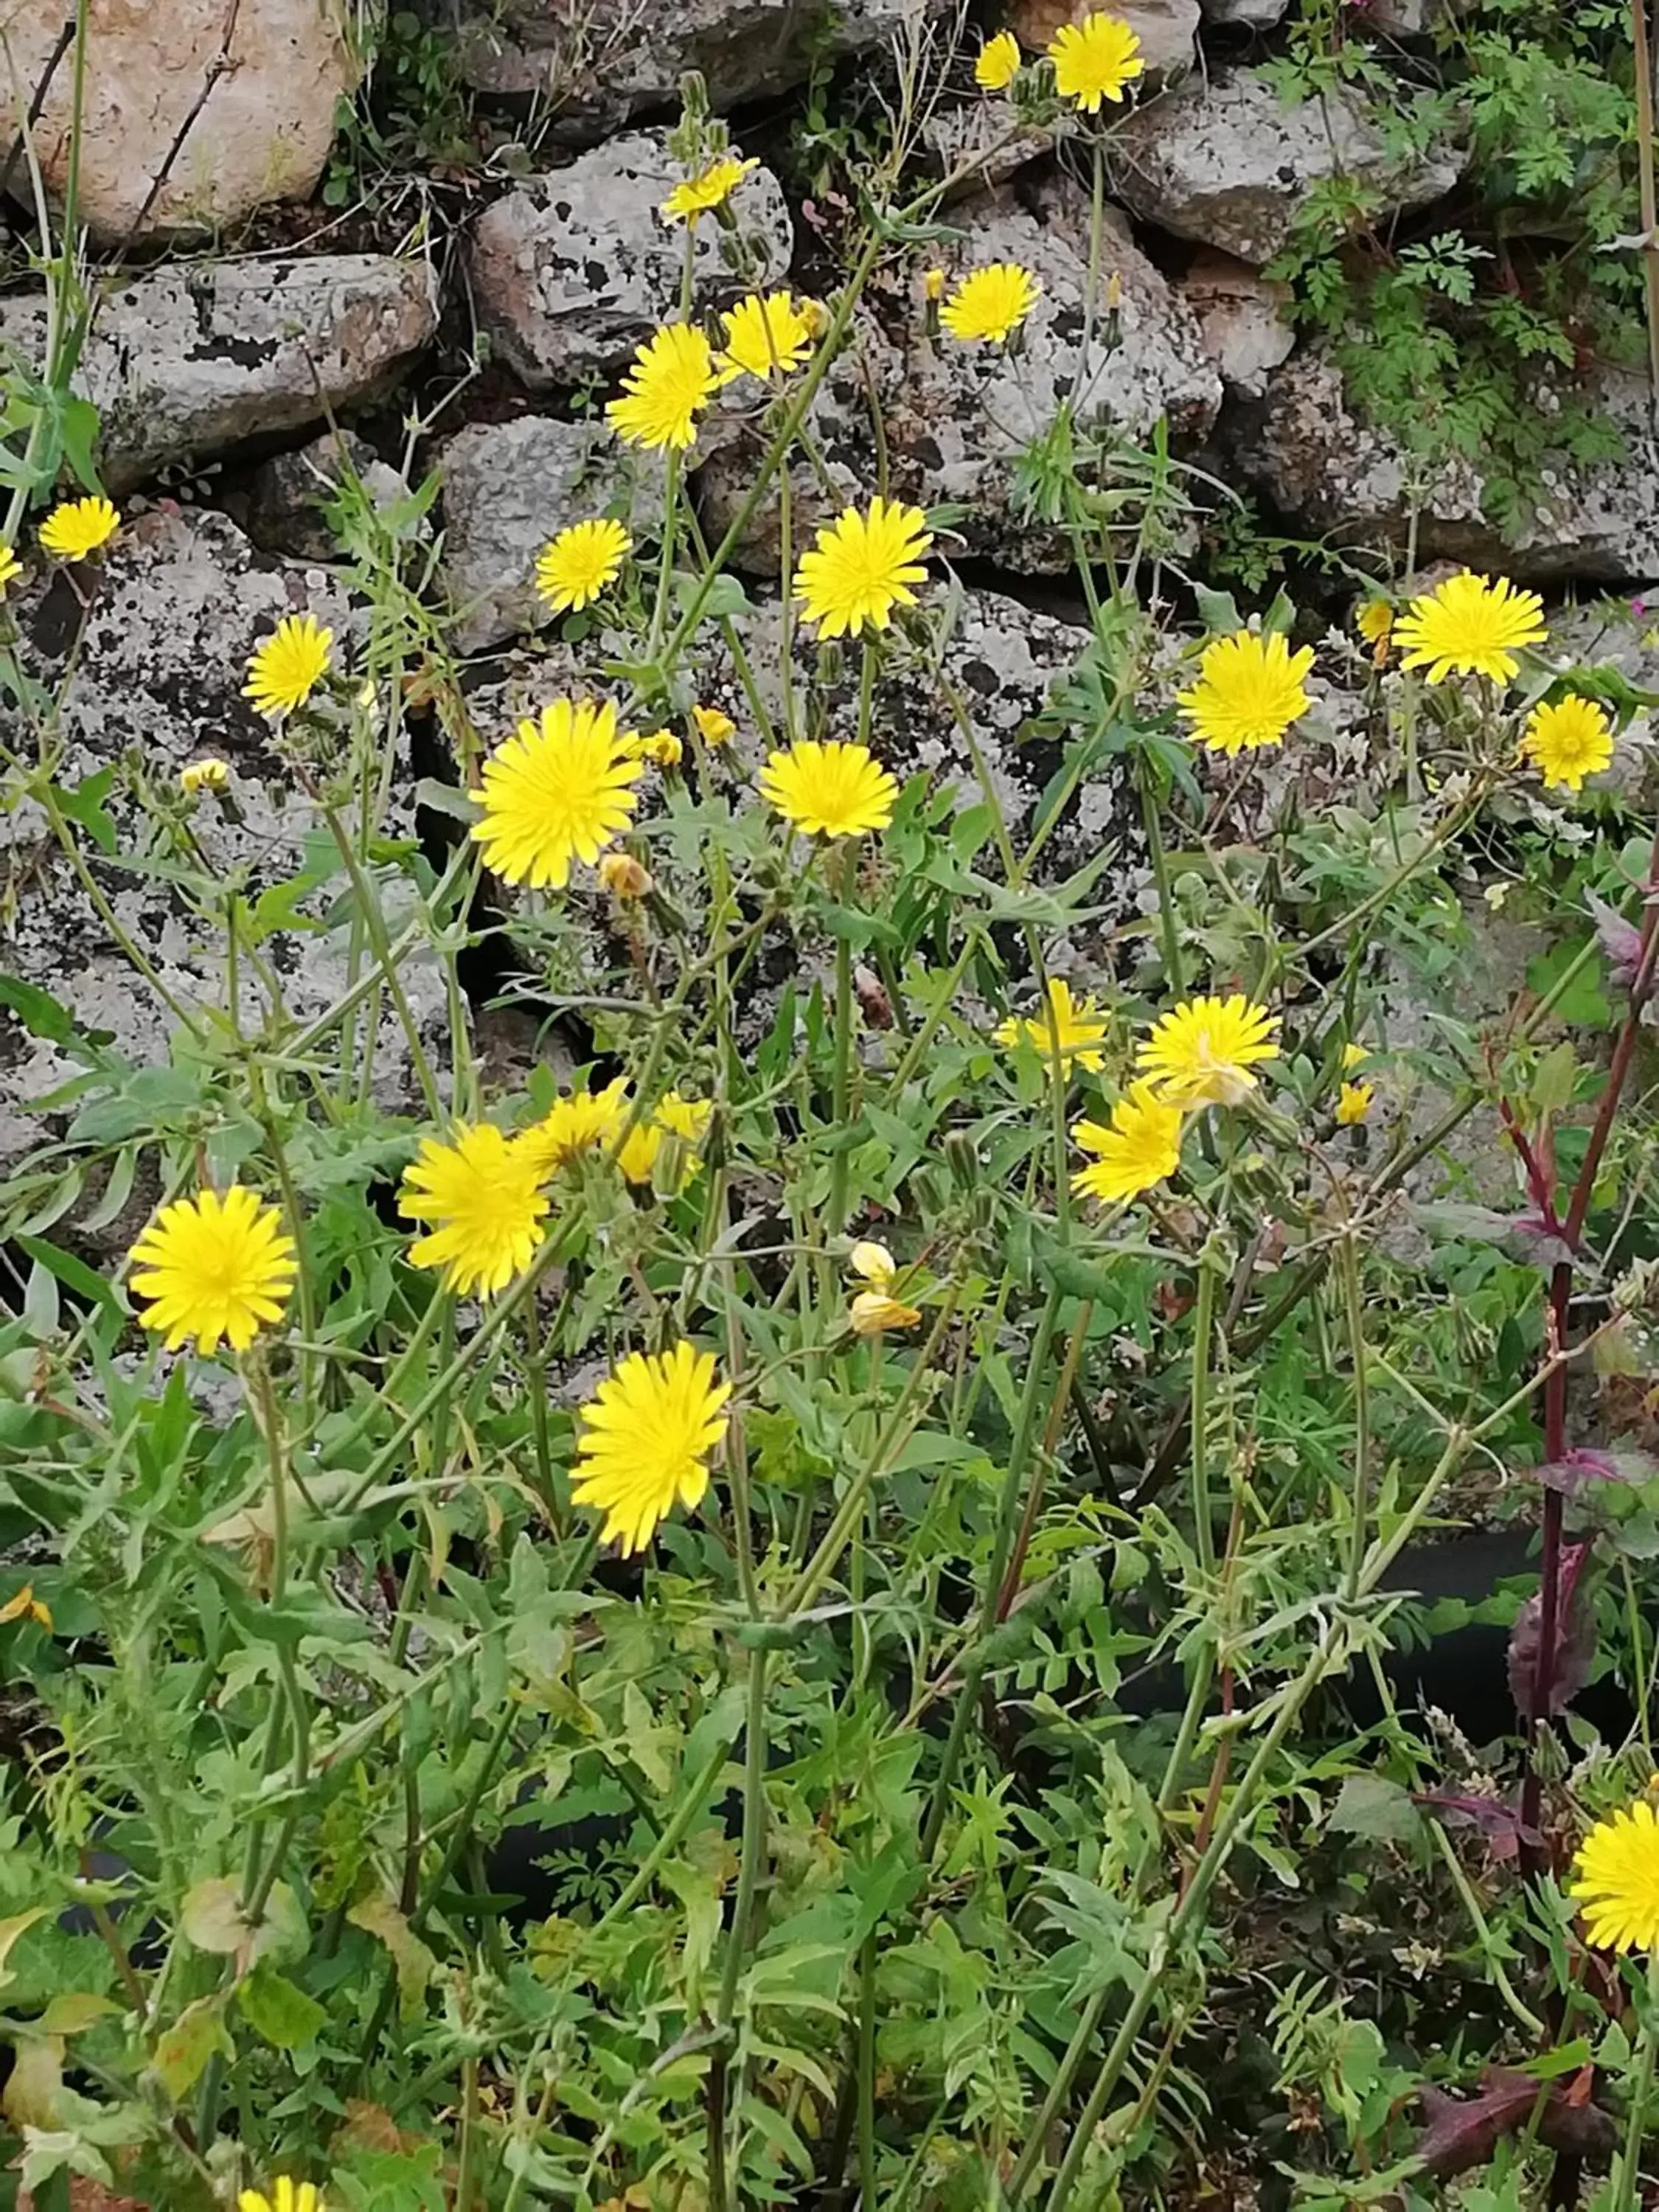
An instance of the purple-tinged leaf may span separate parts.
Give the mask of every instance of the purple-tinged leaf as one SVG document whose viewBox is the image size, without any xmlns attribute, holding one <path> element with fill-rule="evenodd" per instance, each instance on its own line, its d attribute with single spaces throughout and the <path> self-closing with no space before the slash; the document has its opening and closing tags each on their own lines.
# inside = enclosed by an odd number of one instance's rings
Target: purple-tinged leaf
<svg viewBox="0 0 1659 2212">
<path fill-rule="evenodd" d="M 1659 1456 L 1640 1450 L 1612 1451 L 1595 1448 L 1571 1448 L 1556 1462 L 1544 1463 L 1530 1472 L 1542 1485 L 1571 1497 L 1587 1482 L 1610 1481 L 1625 1484 L 1642 1484 L 1659 1475 Z"/>
<path fill-rule="evenodd" d="M 1641 932 L 1594 892 L 1587 893 L 1587 902 L 1595 922 L 1596 938 L 1608 966 L 1609 981 L 1626 989 L 1634 978 L 1641 956 Z"/>
<path fill-rule="evenodd" d="M 1553 1656 L 1549 1673 L 1548 1713 L 1563 1713 L 1588 1680 L 1595 1650 L 1595 1627 L 1592 1607 L 1579 1600 L 1579 1581 L 1592 1549 L 1589 1542 L 1563 1546 L 1559 1557 Z M 1527 1722 L 1534 1719 L 1534 1704 L 1542 1635 L 1543 1595 L 1541 1589 L 1523 1604 L 1512 1632 L 1508 1651 L 1508 1678 L 1518 1714 Z"/>
<path fill-rule="evenodd" d="M 1437 1814 L 1448 1826 L 1475 1829 L 1489 1841 L 1493 1858 L 1503 1860 L 1516 1856 L 1522 1842 L 1535 1846 L 1541 1839 L 1537 1831 L 1522 1824 L 1518 1809 L 1499 1800 L 1468 1794 L 1449 1792 L 1414 1793 L 1413 1801 L 1419 1808 Z"/>
<path fill-rule="evenodd" d="M 1537 2106 L 1543 2085 L 1531 2075 L 1501 2068 L 1487 2069 L 1477 2095 L 1460 2101 L 1428 2085 L 1419 2092 L 1426 2122 L 1415 2149 L 1425 2172 L 1446 2179 L 1491 2160 L 1501 2139 L 1524 2128 Z M 1610 2155 L 1618 2138 L 1613 2120 L 1590 2100 L 1593 2070 L 1586 2066 L 1569 2079 L 1552 2083 L 1542 2106 L 1537 2135 L 1547 2147 L 1599 2166 Z"/>
<path fill-rule="evenodd" d="M 1510 1225 L 1511 1239 L 1522 1259 L 1547 1271 L 1574 1260 L 1573 1249 L 1562 1235 L 1560 1224 L 1534 1208 L 1517 1215 Z"/>
</svg>

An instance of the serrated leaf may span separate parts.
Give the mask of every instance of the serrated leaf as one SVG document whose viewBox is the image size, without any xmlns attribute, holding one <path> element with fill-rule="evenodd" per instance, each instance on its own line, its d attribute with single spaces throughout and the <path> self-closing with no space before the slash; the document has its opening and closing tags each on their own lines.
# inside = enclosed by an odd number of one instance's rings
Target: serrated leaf
<svg viewBox="0 0 1659 2212">
<path fill-rule="evenodd" d="M 364 1899 L 347 1915 L 349 1923 L 383 1942 L 393 1960 L 398 1991 L 400 2017 L 406 2021 L 417 2018 L 422 2008 L 424 1993 L 436 1967 L 435 1955 L 411 1928 L 407 1917 L 392 1899 L 383 1896 Z"/>
<path fill-rule="evenodd" d="M 198 1949 L 221 1955 L 233 1954 L 247 1942 L 252 1931 L 243 1913 L 238 1883 L 230 1877 L 211 1877 L 193 1886 L 182 1900 L 179 1925 L 188 1941 Z"/>
<path fill-rule="evenodd" d="M 156 2043 L 152 2067 L 157 2079 L 174 2104 L 188 2094 L 216 2053 L 234 2059 L 234 2048 L 223 2019 L 222 2000 L 217 1996 L 200 1998 L 190 2004 Z"/>
<path fill-rule="evenodd" d="M 239 2007 L 258 2033 L 267 2041 L 281 2050 L 295 2050 L 313 2040 L 328 2017 L 324 2007 L 263 1960 L 238 1987 Z"/>
</svg>

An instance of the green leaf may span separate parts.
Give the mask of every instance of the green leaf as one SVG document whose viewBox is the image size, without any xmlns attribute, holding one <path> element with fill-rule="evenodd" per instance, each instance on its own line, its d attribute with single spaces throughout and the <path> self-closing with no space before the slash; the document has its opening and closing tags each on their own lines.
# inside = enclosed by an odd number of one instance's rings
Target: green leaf
<svg viewBox="0 0 1659 2212">
<path fill-rule="evenodd" d="M 50 992 L 3 971 L 0 971 L 0 1004 L 10 1011 L 31 1035 L 62 1046 L 72 1046 L 82 1042 L 82 1034 L 71 1012 Z"/>
<path fill-rule="evenodd" d="M 72 787 L 52 787 L 59 807 L 66 817 L 84 830 L 106 856 L 114 856 L 118 843 L 117 824 L 102 804 L 114 781 L 115 769 L 108 766 L 86 777 Z"/>
<path fill-rule="evenodd" d="M 389 1897 L 366 1898 L 349 1911 L 348 1920 L 383 1943 L 392 1957 L 398 1990 L 400 2016 L 405 2022 L 417 2018 L 422 2010 L 424 1994 L 436 1966 L 435 1955 L 413 1931 L 405 1915 Z"/>
<path fill-rule="evenodd" d="M 221 1997 L 211 1996 L 195 2000 L 157 2040 L 152 2069 L 163 2088 L 175 2105 L 189 2094 L 216 2053 L 234 2059 L 235 2050 L 224 2021 Z"/>
<path fill-rule="evenodd" d="M 1358 1774 L 1346 1777 L 1326 1823 L 1331 1831 L 1371 1839 L 1407 1843 L 1419 1840 L 1425 1833 L 1423 1818 L 1404 1786 L 1376 1774 Z"/>
<path fill-rule="evenodd" d="M 120 1304 L 110 1285 L 82 1261 L 40 1237 L 21 1234 L 13 1240 L 40 1267 L 77 1294 L 118 1317 L 123 1314 Z"/>
<path fill-rule="evenodd" d="M 188 1941 L 198 1948 L 216 1954 L 233 1954 L 246 1942 L 252 1931 L 243 1913 L 239 1887 L 234 1878 L 211 1877 L 193 1886 L 182 1900 L 179 1925 Z"/>
<path fill-rule="evenodd" d="M 0 1988 L 17 1978 L 8 1968 L 7 1962 L 11 1948 L 26 1930 L 46 1915 L 50 1908 L 40 1906 L 0 1920 Z"/>
<path fill-rule="evenodd" d="M 46 2034 L 70 2036 L 82 2032 L 102 2018 L 118 2013 L 121 2008 L 110 1998 L 88 1992 L 70 1991 L 54 1996 L 49 2002 L 39 2025 Z"/>
<path fill-rule="evenodd" d="M 240 2009 L 257 2032 L 268 2042 L 280 2049 L 293 2050 L 313 2041 L 328 2017 L 324 2007 L 263 1960 L 237 1989 Z"/>
</svg>

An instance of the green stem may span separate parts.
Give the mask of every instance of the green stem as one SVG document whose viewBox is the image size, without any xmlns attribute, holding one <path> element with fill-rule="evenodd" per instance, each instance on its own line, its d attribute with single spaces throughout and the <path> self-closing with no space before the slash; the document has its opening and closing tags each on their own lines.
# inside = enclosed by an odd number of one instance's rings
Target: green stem
<svg viewBox="0 0 1659 2212">
<path fill-rule="evenodd" d="M 1158 896 L 1159 925 L 1167 989 L 1177 1000 L 1184 994 L 1184 976 L 1180 940 L 1179 918 L 1172 895 L 1167 851 L 1163 836 L 1155 772 L 1144 747 L 1135 756 L 1134 775 Z"/>
<path fill-rule="evenodd" d="M 1193 1503 L 1195 1548 L 1201 1572 L 1207 1584 L 1214 1568 L 1214 1536 L 1208 1465 L 1208 1425 L 1214 1314 L 1217 1274 L 1209 1253 L 1200 1255 L 1194 1322 L 1190 1420 Z"/>
<path fill-rule="evenodd" d="M 1638 2203 L 1640 2160 L 1647 2129 L 1656 2067 L 1656 2045 L 1659 2039 L 1659 1950 L 1649 1956 L 1644 2005 L 1641 2008 L 1638 2048 L 1623 2148 L 1619 2160 L 1610 2212 L 1634 2212 Z"/>
</svg>

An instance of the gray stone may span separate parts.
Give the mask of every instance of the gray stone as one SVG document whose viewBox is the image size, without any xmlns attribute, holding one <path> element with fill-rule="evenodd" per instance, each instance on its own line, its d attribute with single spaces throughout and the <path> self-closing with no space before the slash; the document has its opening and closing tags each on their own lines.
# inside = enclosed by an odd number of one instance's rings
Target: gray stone
<svg viewBox="0 0 1659 2212">
<path fill-rule="evenodd" d="M 1179 281 L 1177 289 L 1196 317 L 1204 343 L 1228 389 L 1253 398 L 1263 395 L 1269 373 L 1290 357 L 1296 337 L 1285 314 L 1291 298 L 1290 287 L 1270 279 L 1230 256 L 1206 251 L 1198 255 Z"/>
<path fill-rule="evenodd" d="M 567 167 L 519 185 L 485 211 L 474 231 L 470 263 L 480 314 L 510 367 L 532 387 L 573 385 L 589 376 L 613 374 L 653 329 L 678 313 L 685 241 L 684 226 L 664 222 L 659 208 L 683 173 L 659 134 L 633 133 L 579 156 Z M 786 273 L 793 254 L 793 229 L 777 179 L 762 167 L 749 175 L 727 204 L 737 222 L 733 231 L 708 216 L 697 222 L 694 272 L 698 309 L 726 295 L 764 287 Z"/>
<path fill-rule="evenodd" d="M 1188 82 L 1138 107 L 1111 140 L 1113 168 L 1118 195 L 1144 220 L 1260 266 L 1280 252 L 1291 238 L 1297 214 L 1315 186 L 1340 174 L 1376 195 L 1383 212 L 1426 205 L 1449 191 L 1462 171 L 1462 156 L 1449 148 L 1422 161 L 1403 161 L 1393 151 L 1360 95 L 1346 89 L 1287 106 L 1265 74 L 1243 68 Z"/>
<path fill-rule="evenodd" d="M 422 264 L 375 254 L 220 261 L 159 270 L 128 283 L 101 301 L 75 385 L 100 410 L 102 470 L 112 493 L 129 489 L 165 465 L 204 459 L 258 436 L 307 428 L 382 389 L 421 350 L 436 325 L 428 272 Z M 38 368 L 43 357 L 47 325 L 44 301 L 31 297 L 0 301 L 0 351 L 13 348 Z"/>
<path fill-rule="evenodd" d="M 1279 511 L 1302 526 L 1355 544 L 1406 545 L 1416 512 L 1416 548 L 1422 561 L 1446 560 L 1544 582 L 1566 579 L 1638 582 L 1659 577 L 1659 454 L 1645 379 L 1606 368 L 1578 397 L 1621 432 L 1626 450 L 1620 459 L 1583 465 L 1564 456 L 1543 465 L 1532 514 L 1510 535 L 1485 513 L 1480 471 L 1460 459 L 1425 469 L 1386 430 L 1361 422 L 1345 400 L 1340 372 L 1328 358 L 1316 350 L 1297 354 L 1269 376 L 1263 399 L 1241 409 L 1229 427 L 1234 466 L 1266 492 Z M 1561 393 L 1543 381 L 1534 403 L 1544 410 L 1560 408 Z"/>
<path fill-rule="evenodd" d="M 267 562 L 222 514 L 161 509 L 129 521 L 96 571 L 52 573 L 16 597 L 23 666 L 40 682 L 61 684 L 82 620 L 77 590 L 91 600 L 55 730 L 64 751 L 54 781 L 66 791 L 106 769 L 113 776 L 100 801 L 115 834 L 107 855 L 83 832 L 79 846 L 120 927 L 154 971 L 155 985 L 137 974 L 71 870 L 36 803 L 27 799 L 0 821 L 0 864 L 13 890 L 13 914 L 0 947 L 0 966 L 48 992 L 134 1068 L 165 1067 L 179 1019 L 161 992 L 225 1040 L 230 975 L 223 922 L 167 873 L 145 872 L 144 860 L 204 875 L 211 902 L 233 884 L 249 896 L 298 874 L 320 817 L 241 693 L 248 655 L 283 615 L 309 611 L 333 629 L 341 652 L 352 614 L 332 578 Z M 340 884 L 323 885 L 301 902 L 309 925 L 272 931 L 258 950 L 279 981 L 288 1015 L 301 1024 L 326 1012 L 361 969 L 347 915 L 324 926 Z M 41 1122 L 21 1111 L 78 1072 L 75 1056 L 0 1012 L 0 1088 L 14 1110 L 0 1125 L 0 1164 L 41 1141 Z M 204 755 L 223 758 L 230 770 L 229 805 L 203 796 L 187 814 L 195 851 L 155 825 L 158 809 L 179 810 L 178 772 Z M 375 1036 L 374 1093 L 388 1111 L 412 1106 L 417 1097 L 402 1034 L 382 1010 Z M 448 1013 L 439 969 L 418 951 L 399 964 L 400 980 L 431 1046 L 443 1040 Z M 270 1000 L 246 951 L 239 964 L 236 1018 L 246 1036 L 265 1029 Z M 383 902 L 394 937 L 403 919 L 399 881 L 382 876 Z M 399 798 L 386 826 L 408 834 L 410 806 Z M 346 709 L 325 710 L 343 728 Z"/>
<path fill-rule="evenodd" d="M 1031 162 L 1049 155 L 1076 131 L 1076 118 L 1069 110 L 1062 111 L 1047 123 L 1012 126 L 1005 104 L 980 98 L 970 103 L 936 109 L 921 125 L 921 137 L 939 174 L 947 181 L 946 204 L 1007 182 Z"/>
<path fill-rule="evenodd" d="M 1449 20 L 1454 12 L 1453 0 L 1370 0 L 1364 26 L 1389 36 L 1407 38 L 1427 36 Z"/>
<path fill-rule="evenodd" d="M 1208 22 L 1254 28 L 1269 28 L 1279 23 L 1288 9 L 1290 0 L 1200 0 L 1205 19 Z"/>
<path fill-rule="evenodd" d="M 605 514 L 631 523 L 636 496 L 647 526 L 660 530 L 664 471 L 653 456 L 636 459 L 599 421 L 568 421 L 531 414 L 507 422 L 473 424 L 447 441 L 441 450 L 444 524 L 443 577 L 458 619 L 452 635 L 462 652 L 477 652 L 544 624 L 550 619 L 532 584 L 535 558 L 550 537 L 571 523 Z"/>
<path fill-rule="evenodd" d="M 383 462 L 368 443 L 350 432 L 328 433 L 300 448 L 270 458 L 255 471 L 244 522 L 249 536 L 263 550 L 313 562 L 336 559 L 341 550 L 328 526 L 323 510 L 353 472 L 376 507 L 384 508 L 407 496 L 409 489 L 399 471 Z"/>
<path fill-rule="evenodd" d="M 1139 40 L 1148 79 L 1181 75 L 1193 65 L 1200 18 L 1199 0 L 1113 0 L 1109 12 L 1128 24 Z M 1062 24 L 1079 22 L 1096 8 L 1096 0 L 1015 0 L 1009 15 L 1010 24 L 1028 50 L 1045 49 Z"/>
<path fill-rule="evenodd" d="M 99 244 L 122 246 L 143 215 L 143 232 L 215 230 L 238 224 L 267 202 L 308 198 L 320 175 L 334 137 L 337 103 L 357 82 L 343 9 L 333 0 L 244 0 L 228 11 L 223 0 L 90 0 L 77 210 Z M 11 0 L 0 14 L 10 68 L 27 102 L 46 81 L 33 141 L 49 196 L 60 203 L 70 160 L 74 72 L 67 52 L 46 77 L 68 13 L 63 0 Z M 31 188 L 25 163 L 13 165 L 11 193 L 27 205 Z M 7 141 L 12 137 L 11 76 L 6 76 Z"/>
<path fill-rule="evenodd" d="M 828 497 L 815 471 L 798 463 L 792 480 L 803 531 L 842 504 L 865 502 L 875 489 L 872 401 L 880 404 L 890 484 L 895 495 L 919 504 L 960 503 L 968 512 L 954 527 L 965 548 L 1026 572 L 1070 568 L 1072 551 L 1054 532 L 1030 525 L 1019 508 L 1012 472 L 1019 453 L 1048 431 L 1064 402 L 1134 441 L 1166 419 L 1177 442 L 1198 443 L 1215 420 L 1222 388 L 1191 313 L 1135 247 L 1121 219 L 1109 216 L 1103 276 L 1120 279 L 1122 301 L 1115 313 L 1097 307 L 1087 386 L 1079 394 L 1079 376 L 1088 271 L 1088 206 L 1075 186 L 1057 179 L 1025 207 L 1006 193 L 983 195 L 952 212 L 962 237 L 939 251 L 948 277 L 990 261 L 1017 260 L 1034 273 L 1043 288 L 1015 356 L 997 346 L 964 345 L 943 332 L 930 340 L 915 283 L 857 319 L 854 343 L 831 368 L 807 420 L 833 491 Z M 757 412 L 736 413 L 746 397 L 739 385 L 710 434 L 696 491 L 709 528 L 720 535 L 747 494 L 766 438 Z M 776 498 L 769 495 L 756 514 L 741 557 L 745 568 L 775 574 L 780 554 Z"/>
<path fill-rule="evenodd" d="M 461 70 L 473 88 L 503 100 L 534 100 L 550 112 L 552 135 L 568 143 L 590 143 L 635 118 L 678 112 L 681 76 L 693 69 L 703 74 L 714 113 L 787 91 L 807 76 L 816 59 L 878 49 L 927 21 L 939 0 L 681 0 L 671 9 L 650 5 L 650 0 L 502 0 L 485 8 L 474 2 L 462 21 Z"/>
</svg>

